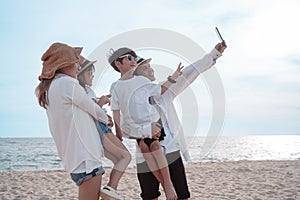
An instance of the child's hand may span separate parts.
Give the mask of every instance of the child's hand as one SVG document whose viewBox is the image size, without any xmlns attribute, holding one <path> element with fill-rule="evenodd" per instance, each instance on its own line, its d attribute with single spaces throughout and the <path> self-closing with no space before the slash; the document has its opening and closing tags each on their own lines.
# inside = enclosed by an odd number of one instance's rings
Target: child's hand
<svg viewBox="0 0 300 200">
<path fill-rule="evenodd" d="M 171 77 L 174 81 L 181 75 L 182 75 L 182 70 L 184 67 L 185 66 L 181 66 L 181 61 L 178 66 L 176 71 L 175 71 Z"/>
<path fill-rule="evenodd" d="M 97 103 L 101 108 L 106 104 L 108 104 L 109 107 L 110 103 L 110 99 L 108 99 L 112 96 L 110 95 L 103 95 L 105 96 L 101 96 L 98 101 Z"/>
</svg>

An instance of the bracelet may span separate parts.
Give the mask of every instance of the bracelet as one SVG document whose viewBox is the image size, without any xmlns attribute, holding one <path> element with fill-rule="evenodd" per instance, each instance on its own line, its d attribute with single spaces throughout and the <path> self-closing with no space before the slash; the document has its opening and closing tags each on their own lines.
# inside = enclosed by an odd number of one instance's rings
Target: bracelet
<svg viewBox="0 0 300 200">
<path fill-rule="evenodd" d="M 168 78 L 168 81 L 172 83 L 176 83 L 176 80 L 172 79 L 172 77 L 170 75 Z"/>
</svg>

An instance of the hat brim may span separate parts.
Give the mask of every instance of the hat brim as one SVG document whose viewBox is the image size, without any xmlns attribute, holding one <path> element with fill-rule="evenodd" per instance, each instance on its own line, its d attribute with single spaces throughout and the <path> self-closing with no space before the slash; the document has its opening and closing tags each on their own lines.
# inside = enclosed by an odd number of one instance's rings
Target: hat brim
<svg viewBox="0 0 300 200">
<path fill-rule="evenodd" d="M 141 65 L 146 63 L 150 63 L 152 59 L 153 58 L 149 58 L 147 59 L 146 59 L 138 64 L 137 64 L 136 68 L 137 67 Z"/>
<path fill-rule="evenodd" d="M 95 61 L 88 61 L 88 62 L 83 68 L 82 66 L 78 73 L 79 75 L 81 73 L 87 68 L 97 62 Z M 83 63 L 87 61 L 86 59 Z"/>
</svg>

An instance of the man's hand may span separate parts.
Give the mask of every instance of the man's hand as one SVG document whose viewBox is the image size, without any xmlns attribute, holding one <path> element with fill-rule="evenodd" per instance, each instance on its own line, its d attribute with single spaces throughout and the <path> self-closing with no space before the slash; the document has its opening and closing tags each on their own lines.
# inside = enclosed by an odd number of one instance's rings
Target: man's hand
<svg viewBox="0 0 300 200">
<path fill-rule="evenodd" d="M 224 51 L 227 47 L 226 43 L 224 42 L 220 42 L 222 43 L 219 43 L 214 47 L 221 53 L 225 52 Z"/>
<path fill-rule="evenodd" d="M 159 123 L 155 122 L 154 121 L 151 125 L 152 134 L 152 138 L 155 139 L 159 139 L 161 132 L 160 133 L 161 129 L 161 125 Z"/>
</svg>

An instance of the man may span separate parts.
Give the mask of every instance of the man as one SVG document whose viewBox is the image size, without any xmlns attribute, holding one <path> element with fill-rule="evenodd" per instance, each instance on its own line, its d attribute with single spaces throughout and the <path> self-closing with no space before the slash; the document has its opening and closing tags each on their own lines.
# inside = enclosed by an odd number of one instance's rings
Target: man
<svg viewBox="0 0 300 200">
<path fill-rule="evenodd" d="M 176 97 L 179 94 L 191 84 L 200 74 L 213 66 L 224 51 L 227 46 L 225 43 L 218 43 L 212 51 L 201 59 L 188 66 L 182 70 L 182 74 L 170 88 L 164 94 L 159 97 L 154 97 L 154 101 L 156 105 L 158 112 L 161 113 L 161 117 L 163 122 L 164 131 L 166 135 L 164 139 L 159 143 L 164 147 L 165 151 L 171 178 L 178 197 L 178 199 L 188 199 L 190 196 L 187 183 L 184 166 L 181 158 L 180 151 L 186 160 L 190 160 L 189 153 L 185 143 L 183 130 L 177 115 L 173 101 Z M 140 196 L 144 199 L 156 199 L 160 196 L 159 187 L 159 183 L 152 173 L 149 169 L 141 154 L 137 154 L 137 159 L 136 157 L 138 178 L 142 192 Z M 115 66 L 119 69 L 125 69 L 124 64 L 115 59 L 109 59 L 110 64 Z M 145 127 L 136 127 L 135 129 L 131 129 L 130 131 L 146 131 Z M 151 133 L 145 133 L 145 135 L 156 135 L 152 125 Z M 119 58 L 122 56 L 117 56 L 112 54 L 110 58 Z M 131 77 L 132 68 L 123 74 L 129 73 Z M 150 123 L 147 127 L 151 127 Z"/>
</svg>

